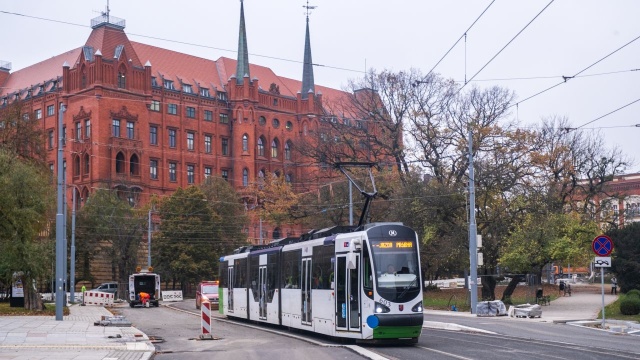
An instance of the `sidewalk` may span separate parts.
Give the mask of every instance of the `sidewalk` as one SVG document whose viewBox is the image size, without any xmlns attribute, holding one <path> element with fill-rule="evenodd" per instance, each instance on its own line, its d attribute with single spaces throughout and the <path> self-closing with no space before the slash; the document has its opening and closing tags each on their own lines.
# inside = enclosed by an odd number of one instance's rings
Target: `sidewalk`
<svg viewBox="0 0 640 360">
<path fill-rule="evenodd" d="M 107 309 L 101 306 L 82 306 L 75 304 L 70 307 L 70 316 L 64 316 L 63 321 L 57 321 L 51 316 L 6 316 L 0 317 L 0 359 L 4 360 L 33 359 L 70 359 L 83 360 L 114 359 L 141 360 L 152 359 L 155 349 L 145 334 L 133 327 L 95 326 L 94 322 L 101 320 L 103 316 L 114 316 Z"/>
</svg>

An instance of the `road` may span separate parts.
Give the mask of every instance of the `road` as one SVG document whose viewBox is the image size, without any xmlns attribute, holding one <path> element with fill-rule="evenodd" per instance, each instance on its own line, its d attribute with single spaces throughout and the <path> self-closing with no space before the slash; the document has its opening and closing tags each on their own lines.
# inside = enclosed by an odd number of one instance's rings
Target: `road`
<svg viewBox="0 0 640 360">
<path fill-rule="evenodd" d="M 488 333 L 437 330 L 425 328 L 417 346 L 381 346 L 339 343 L 327 338 L 306 333 L 294 332 L 278 327 L 257 327 L 250 323 L 213 318 L 212 333 L 218 340 L 209 341 L 197 340 L 200 328 L 200 318 L 193 299 L 187 300 L 158 308 L 118 308 L 134 325 L 149 335 L 162 337 L 164 342 L 156 344 L 157 352 L 156 359 L 191 359 L 198 354 L 210 358 L 250 359 L 281 358 L 285 353 L 287 358 L 322 359 L 361 359 L 365 358 L 382 359 L 519 359 L 636 359 L 640 358 L 640 342 L 638 337 L 613 334 L 596 330 L 561 324 L 544 323 L 504 318 L 494 318 L 458 317 L 427 315 L 424 320 L 454 323 L 484 330 Z"/>
</svg>

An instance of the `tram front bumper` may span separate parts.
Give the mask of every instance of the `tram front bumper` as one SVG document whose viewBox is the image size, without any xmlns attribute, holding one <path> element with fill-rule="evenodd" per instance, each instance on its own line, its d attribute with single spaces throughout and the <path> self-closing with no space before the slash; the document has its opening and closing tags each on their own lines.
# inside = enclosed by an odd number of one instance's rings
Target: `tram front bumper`
<svg viewBox="0 0 640 360">
<path fill-rule="evenodd" d="M 367 319 L 367 325 L 373 329 L 373 339 L 383 339 L 416 338 L 420 335 L 424 320 L 423 313 L 417 313 L 415 314 L 378 314 L 370 315 Z"/>
</svg>

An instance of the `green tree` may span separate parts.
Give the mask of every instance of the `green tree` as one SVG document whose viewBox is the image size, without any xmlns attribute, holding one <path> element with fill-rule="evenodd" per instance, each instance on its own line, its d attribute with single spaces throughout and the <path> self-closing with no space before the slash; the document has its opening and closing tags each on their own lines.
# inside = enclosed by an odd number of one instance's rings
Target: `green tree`
<svg viewBox="0 0 640 360">
<path fill-rule="evenodd" d="M 614 241 L 614 250 L 612 262 L 612 270 L 617 276 L 621 292 L 628 292 L 629 290 L 636 289 L 640 290 L 640 223 L 636 222 L 626 225 L 622 228 L 613 228 L 605 233 Z"/>
<path fill-rule="evenodd" d="M 22 102 L 14 102 L 0 110 L 0 148 L 3 148 L 21 158 L 31 161 L 36 161 L 42 165 L 46 161 L 46 151 L 41 151 L 45 140 L 41 122 L 35 116 L 35 114 L 26 110 Z"/>
<path fill-rule="evenodd" d="M 0 282 L 10 285 L 14 279 L 14 273 L 23 284 L 25 299 L 25 309 L 42 310 L 43 306 L 40 296 L 31 284 L 44 278 L 49 272 L 49 264 L 51 264 L 52 244 L 50 240 L 38 235 L 43 231 L 47 230 L 49 224 L 47 220 L 52 213 L 53 200 L 49 177 L 44 169 L 18 157 L 16 153 L 0 148 L 0 207 L 0 263 Z"/>
<path fill-rule="evenodd" d="M 137 265 L 137 258 L 140 244 L 144 237 L 146 226 L 146 214 L 132 208 L 127 200 L 121 199 L 115 191 L 104 189 L 97 189 L 87 200 L 84 206 L 77 212 L 76 233 L 78 248 L 78 273 L 85 280 L 92 280 L 89 266 L 96 257 L 103 256 L 111 262 L 112 277 L 122 284 L 128 283 L 128 276 L 135 271 Z M 119 297 L 124 296 L 124 289 L 119 288 Z"/>
</svg>

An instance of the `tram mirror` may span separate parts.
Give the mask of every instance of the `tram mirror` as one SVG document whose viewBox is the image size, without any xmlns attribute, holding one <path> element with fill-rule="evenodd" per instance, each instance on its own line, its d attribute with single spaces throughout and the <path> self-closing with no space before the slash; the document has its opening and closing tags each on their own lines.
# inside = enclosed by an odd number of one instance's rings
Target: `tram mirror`
<svg viewBox="0 0 640 360">
<path fill-rule="evenodd" d="M 349 253 L 347 253 L 346 260 L 347 264 L 347 269 L 356 269 L 356 260 L 357 258 L 355 253 L 351 252 Z"/>
</svg>

